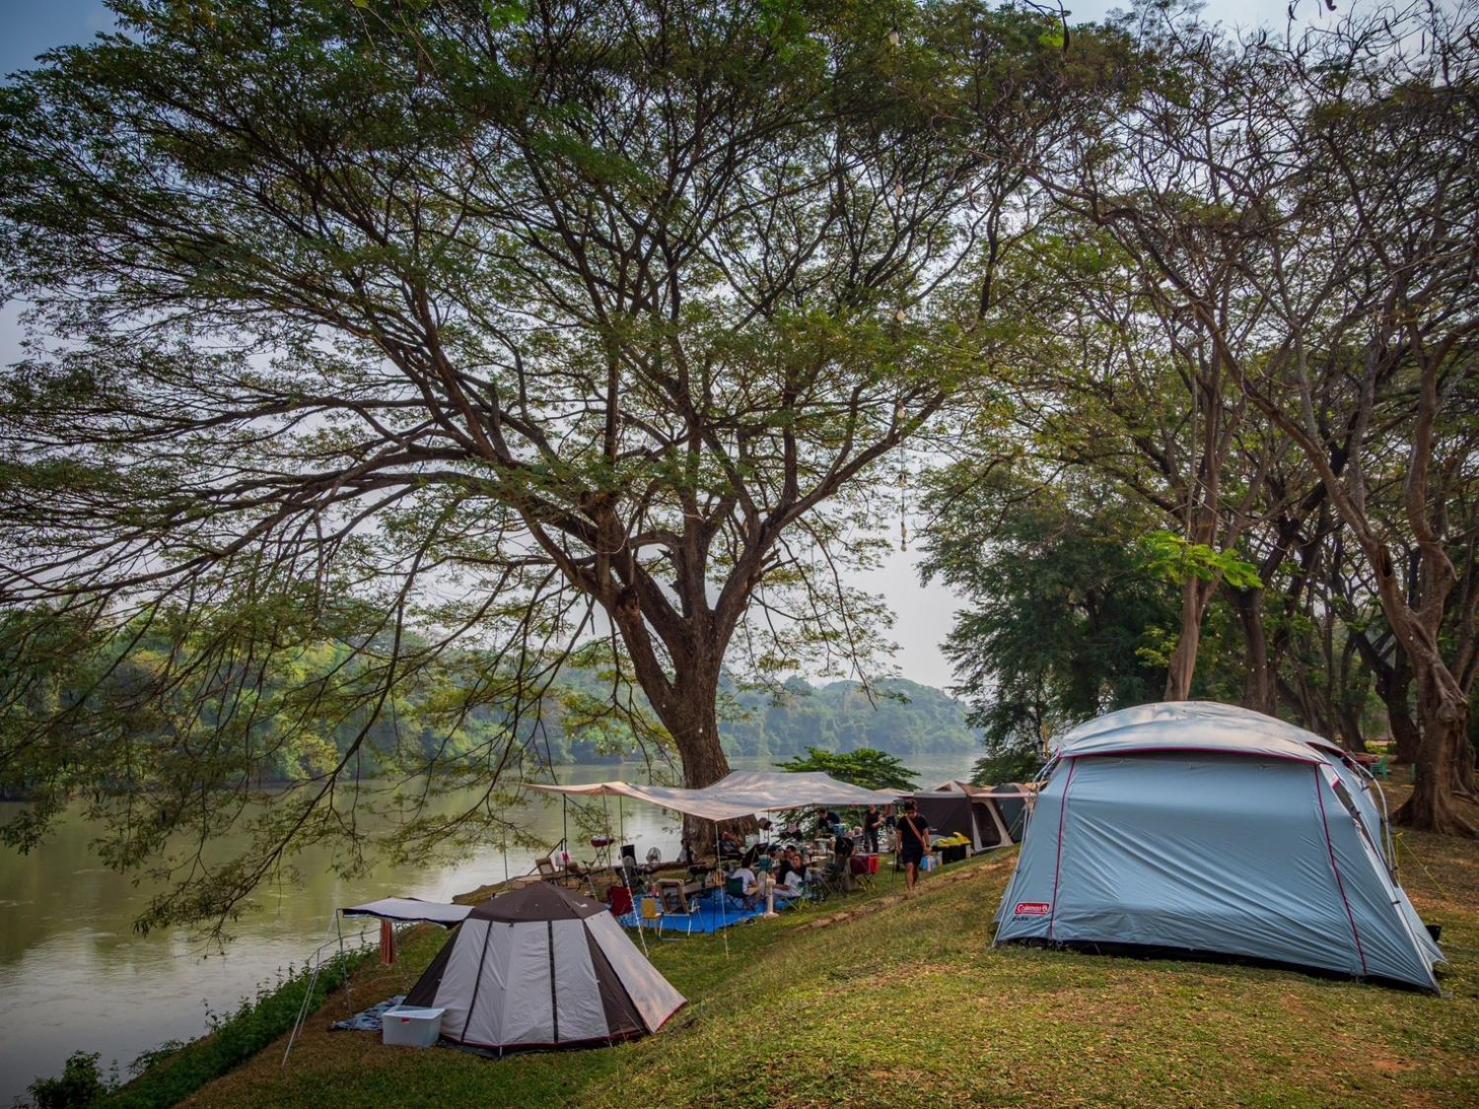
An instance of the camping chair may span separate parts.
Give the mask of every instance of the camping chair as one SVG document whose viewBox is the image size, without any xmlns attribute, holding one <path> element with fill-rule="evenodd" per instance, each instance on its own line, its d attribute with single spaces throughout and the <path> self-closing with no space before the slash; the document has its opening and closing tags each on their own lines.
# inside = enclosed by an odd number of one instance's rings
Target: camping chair
<svg viewBox="0 0 1479 1109">
<path fill-rule="evenodd" d="M 756 899 L 756 891 L 754 887 L 747 893 L 742 879 L 731 877 L 726 880 L 724 888 L 724 896 L 729 900 L 737 903 L 742 910 L 747 910 L 754 907 Z"/>
<path fill-rule="evenodd" d="M 683 881 L 678 879 L 658 879 L 657 889 L 664 917 L 671 916 L 682 916 L 688 918 L 688 929 L 691 933 L 693 909 Z"/>
<path fill-rule="evenodd" d="M 1383 757 L 1369 767 L 1369 772 L 1374 779 L 1390 780 L 1391 776 L 1390 769 L 1390 763 L 1387 757 Z"/>
<path fill-rule="evenodd" d="M 852 880 L 856 882 L 863 890 L 871 892 L 874 888 L 873 877 L 873 868 L 876 864 L 876 856 L 873 857 L 875 861 L 871 863 L 868 857 L 853 855 L 848 857 L 848 864 Z"/>
<path fill-rule="evenodd" d="M 656 928 L 658 938 L 661 939 L 666 914 L 659 898 L 654 896 L 642 896 L 640 900 L 640 911 L 638 921 L 639 931 L 644 925 Z"/>
<path fill-rule="evenodd" d="M 535 858 L 535 865 L 540 879 L 556 884 L 560 883 L 562 873 L 554 866 L 551 855 Z"/>
</svg>

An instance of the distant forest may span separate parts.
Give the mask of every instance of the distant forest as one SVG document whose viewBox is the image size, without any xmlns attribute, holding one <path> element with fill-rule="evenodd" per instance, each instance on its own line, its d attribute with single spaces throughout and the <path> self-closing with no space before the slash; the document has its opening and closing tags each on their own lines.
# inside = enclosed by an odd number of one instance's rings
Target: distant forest
<svg viewBox="0 0 1479 1109">
<path fill-rule="evenodd" d="M 787 758 L 805 753 L 809 747 L 842 753 L 868 747 L 897 755 L 982 752 L 983 734 L 966 723 L 968 707 L 939 689 L 902 678 L 880 679 L 867 690 L 858 681 L 835 681 L 815 685 L 799 677 L 788 678 L 778 690 L 747 689 L 727 674 L 720 690 L 719 729 L 723 748 L 729 757 Z M 610 740 L 609 731 L 600 738 L 566 732 L 557 713 L 545 719 L 540 746 L 547 738 L 549 759 L 556 763 L 618 761 L 632 750 Z M 564 680 L 570 686 L 586 687 L 585 672 L 573 669 Z"/>
<path fill-rule="evenodd" d="M 382 702 L 376 698 L 383 647 L 355 654 L 345 642 L 322 641 L 253 660 L 169 631 L 167 614 L 139 620 L 98 649 L 72 653 L 62 651 L 10 691 L 12 710 L 0 722 L 0 738 L 8 743 L 29 736 L 66 764 L 65 780 L 51 799 L 63 802 L 80 772 L 78 751 L 102 764 L 95 776 L 112 790 L 144 788 L 159 765 L 194 758 L 190 781 L 208 777 L 222 787 L 245 781 L 265 785 L 319 778 L 353 756 L 358 773 L 416 776 L 441 768 L 472 783 L 485 781 L 492 765 L 527 774 L 550 764 L 617 761 L 657 755 L 672 742 L 629 677 L 617 677 L 600 643 L 582 645 L 548 685 L 526 687 L 517 719 L 501 710 L 513 679 L 498 657 L 482 652 L 428 653 L 396 683 L 396 693 Z M 812 749 L 843 753 L 867 747 L 898 755 L 982 752 L 984 735 L 967 725 L 967 707 L 940 690 L 903 679 L 883 679 L 867 690 L 855 680 L 815 685 L 796 677 L 758 689 L 725 672 L 718 691 L 719 729 L 728 756 L 782 760 Z M 0 797 L 40 799 L 34 778 L 0 767 Z M 22 616 L 0 620 L 0 644 L 24 641 L 33 630 Z M 162 696 L 156 689 L 161 675 L 172 675 Z M 408 635 L 407 651 L 419 651 L 421 642 Z"/>
</svg>

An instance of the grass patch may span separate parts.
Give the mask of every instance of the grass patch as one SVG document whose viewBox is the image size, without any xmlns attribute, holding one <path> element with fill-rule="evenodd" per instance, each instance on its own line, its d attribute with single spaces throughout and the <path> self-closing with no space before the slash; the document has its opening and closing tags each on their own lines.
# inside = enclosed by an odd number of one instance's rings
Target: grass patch
<svg viewBox="0 0 1479 1109">
<path fill-rule="evenodd" d="M 1479 850 L 1470 842 L 1406 833 L 1400 841 L 1404 880 L 1427 920 L 1442 924 L 1450 960 L 1443 998 L 1280 971 L 1186 962 L 1145 961 L 990 946 L 989 924 L 1016 853 L 972 861 L 930 876 L 919 898 L 898 900 L 892 874 L 871 897 L 883 906 L 826 927 L 807 927 L 843 908 L 870 908 L 868 895 L 732 930 L 726 959 L 722 937 L 671 938 L 653 946 L 652 959 L 691 1002 L 660 1035 L 611 1049 L 515 1056 L 497 1063 L 445 1049 L 389 1050 L 369 1035 L 325 1031 L 352 1006 L 340 993 L 312 1021 L 286 1072 L 279 1066 L 281 1044 L 198 1092 L 191 1103 L 202 1106 L 392 1104 L 772 1105 L 1017 1103 L 1048 1098 L 1066 1104 L 1227 1103 L 1254 1105 L 1479 1104 Z M 446 939 L 440 928 L 408 937 L 402 968 L 370 968 L 355 977 L 352 1003 L 360 1007 L 400 990 Z"/>
</svg>

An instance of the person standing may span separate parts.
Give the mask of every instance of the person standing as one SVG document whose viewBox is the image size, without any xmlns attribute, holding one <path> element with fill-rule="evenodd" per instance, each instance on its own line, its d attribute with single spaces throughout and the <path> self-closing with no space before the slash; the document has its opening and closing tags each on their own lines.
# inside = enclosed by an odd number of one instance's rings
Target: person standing
<svg viewBox="0 0 1479 1109">
<path fill-rule="evenodd" d="M 915 803 L 911 800 L 905 802 L 897 824 L 899 858 L 905 867 L 906 877 L 906 892 L 911 895 L 917 886 L 919 868 L 930 845 L 928 824 L 918 812 Z"/>
<path fill-rule="evenodd" d="M 863 826 L 864 849 L 867 853 L 877 854 L 879 850 L 879 829 L 882 819 L 877 805 L 870 805 L 864 817 Z"/>
</svg>

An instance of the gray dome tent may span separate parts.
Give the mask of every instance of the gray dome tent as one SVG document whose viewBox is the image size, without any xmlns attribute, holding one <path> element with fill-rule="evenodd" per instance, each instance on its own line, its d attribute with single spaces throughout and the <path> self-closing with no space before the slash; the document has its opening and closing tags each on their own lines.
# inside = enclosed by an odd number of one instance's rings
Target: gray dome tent
<svg viewBox="0 0 1479 1109">
<path fill-rule="evenodd" d="M 1033 812 L 1017 867 L 1003 899 L 996 942 L 1026 941 L 1065 945 L 1231 955 L 1437 990 L 1433 967 L 1442 957 L 1402 890 L 1383 850 L 1376 802 L 1329 742 L 1264 714 L 1214 703 L 1182 702 L 1122 710 L 1082 725 L 1062 738 Z"/>
<path fill-rule="evenodd" d="M 444 1008 L 442 1036 L 456 1043 L 504 1051 L 605 1045 L 657 1031 L 686 1001 L 631 942 L 603 904 L 543 882 L 501 894 L 473 909 L 406 997 L 405 1006 Z"/>
</svg>

